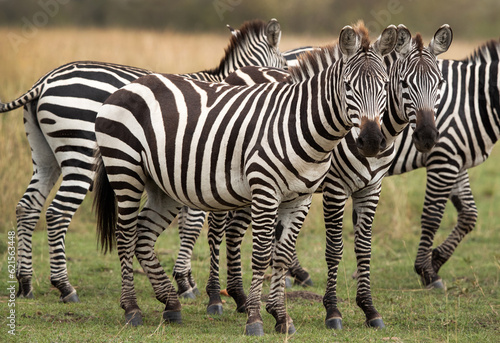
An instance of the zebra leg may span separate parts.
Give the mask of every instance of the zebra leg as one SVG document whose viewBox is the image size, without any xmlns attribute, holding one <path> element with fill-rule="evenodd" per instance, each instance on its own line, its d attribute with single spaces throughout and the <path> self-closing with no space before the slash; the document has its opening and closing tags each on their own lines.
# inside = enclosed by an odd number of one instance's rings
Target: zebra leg
<svg viewBox="0 0 500 343">
<path fill-rule="evenodd" d="M 416 273 L 420 275 L 423 285 L 429 288 L 444 288 L 442 281 L 435 271 L 432 265 L 432 248 L 435 234 L 439 228 L 445 208 L 446 203 L 456 179 L 457 172 L 453 173 L 451 166 L 444 174 L 442 168 L 428 168 L 427 173 L 427 181 L 424 206 L 421 218 L 421 236 L 414 268 Z M 439 176 L 443 174 L 446 176 Z"/>
<path fill-rule="evenodd" d="M 232 215 L 226 224 L 225 235 L 226 233 L 227 261 L 227 289 L 228 293 L 235 301 L 237 308 L 237 312 L 241 313 L 245 312 L 245 304 L 247 297 L 244 291 L 243 287 L 241 263 L 241 244 L 245 233 L 251 222 L 251 214 L 250 207 L 231 212 Z"/>
<path fill-rule="evenodd" d="M 355 236 L 354 243 L 355 251 L 357 262 L 357 287 L 356 304 L 364 311 L 366 318 L 366 325 L 370 327 L 381 328 L 385 327 L 382 317 L 374 307 L 371 294 L 370 277 L 371 243 L 373 219 L 380 195 L 381 184 L 381 180 L 376 185 L 366 187 L 352 194 L 353 210 L 352 218 Z"/>
<path fill-rule="evenodd" d="M 252 216 L 253 249 L 252 254 L 252 280 L 248 296 L 245 304 L 247 315 L 247 320 L 245 330 L 245 334 L 249 336 L 260 336 L 264 335 L 262 318 L 260 313 L 262 289 L 265 272 L 270 264 L 272 256 L 274 239 L 274 226 L 277 215 L 278 201 L 272 198 L 273 194 L 273 189 L 260 189 L 259 197 L 255 196 L 252 200 L 251 210 Z"/>
<path fill-rule="evenodd" d="M 280 333 L 294 334 L 296 330 L 293 324 L 293 321 L 286 311 L 285 302 L 285 274 L 292 259 L 293 254 L 295 250 L 295 244 L 301 227 L 311 205 L 312 196 L 307 196 L 298 199 L 292 203 L 283 204 L 279 211 L 275 232 L 276 245 L 273 252 L 271 285 L 269 297 L 268 301 L 266 305 L 266 310 L 275 317 L 276 321 L 275 330 Z"/>
<path fill-rule="evenodd" d="M 155 293 L 157 300 L 166 305 L 163 314 L 163 319 L 167 322 L 180 324 L 182 322 L 181 313 L 181 304 L 178 298 L 175 288 L 168 277 L 156 256 L 154 250 L 154 246 L 158 237 L 170 224 L 177 215 L 182 206 L 173 200 L 164 193 L 152 182 L 148 182 L 146 187 L 148 199 L 144 207 L 139 214 L 138 219 L 137 242 L 135 253 L 138 260 L 147 275 Z"/>
<path fill-rule="evenodd" d="M 297 254 L 296 249 L 293 253 L 292 260 L 288 270 L 291 276 L 295 278 L 295 284 L 298 285 L 305 287 L 309 286 L 313 286 L 313 283 L 308 272 L 301 267 Z"/>
<path fill-rule="evenodd" d="M 51 282 L 61 293 L 61 300 L 66 303 L 71 302 L 80 302 L 76 291 L 69 281 L 66 261 L 65 246 L 65 236 L 69 225 L 76 211 L 81 204 L 86 195 L 92 181 L 92 174 L 89 170 L 88 176 L 82 172 L 83 168 L 78 171 L 63 169 L 63 179 L 55 197 L 51 204 L 48 208 L 46 213 L 48 233 L 48 239 L 50 256 Z"/>
<path fill-rule="evenodd" d="M 457 181 L 454 185 L 450 195 L 450 199 L 457 211 L 458 215 L 457 224 L 445 241 L 432 251 L 432 265 L 435 272 L 437 274 L 442 265 L 447 262 L 454 252 L 458 245 L 466 235 L 472 231 L 476 224 L 478 213 L 470 186 L 468 174 L 466 170 L 465 170 L 459 174 Z"/>
<path fill-rule="evenodd" d="M 178 293 L 180 297 L 194 299 L 199 293 L 196 283 L 192 275 L 191 261 L 194 245 L 196 242 L 202 229 L 205 219 L 205 212 L 200 210 L 192 209 L 186 206 L 183 206 L 179 215 L 179 224 L 180 248 L 178 256 L 173 269 L 173 276 L 177 284 Z"/>
<path fill-rule="evenodd" d="M 207 295 L 209 296 L 209 302 L 207 306 L 207 314 L 215 314 L 219 315 L 223 313 L 222 301 L 220 295 L 219 268 L 219 259 L 220 247 L 224 234 L 224 225 L 226 220 L 227 212 L 211 212 L 208 216 L 208 223 L 209 227 L 208 234 L 208 241 L 210 249 L 210 273 L 206 288 Z"/>
<path fill-rule="evenodd" d="M 344 248 L 342 234 L 342 223 L 345 205 L 348 198 L 345 194 L 342 188 L 335 188 L 329 180 L 325 180 L 323 192 L 323 206 L 326 234 L 326 245 L 325 256 L 328 269 L 328 273 L 327 286 L 323 300 L 323 304 L 326 310 L 325 326 L 329 329 L 342 329 L 342 315 L 338 308 L 337 287 L 337 281 L 338 267 L 342 257 Z"/>
<path fill-rule="evenodd" d="M 16 276 L 19 283 L 19 287 L 17 297 L 30 298 L 34 298 L 33 292 L 32 281 L 33 268 L 32 263 L 32 235 L 41 213 L 44 204 L 51 190 L 55 184 L 60 174 L 60 168 L 36 121 L 29 108 L 24 110 L 24 118 L 26 134 L 32 151 L 33 173 L 30 183 L 16 207 L 17 235 L 18 242 L 17 247 Z"/>
</svg>

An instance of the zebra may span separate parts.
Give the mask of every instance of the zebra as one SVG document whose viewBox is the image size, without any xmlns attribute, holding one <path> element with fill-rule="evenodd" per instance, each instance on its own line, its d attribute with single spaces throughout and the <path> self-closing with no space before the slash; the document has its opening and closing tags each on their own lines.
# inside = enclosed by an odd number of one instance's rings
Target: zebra
<svg viewBox="0 0 500 343">
<path fill-rule="evenodd" d="M 332 63 L 332 50 L 326 50 L 311 57 L 307 63 L 291 70 L 294 83 L 269 83 L 250 86 L 237 86 L 200 82 L 174 75 L 152 74 L 144 76 L 112 94 L 98 112 L 95 129 L 99 153 L 96 158 L 95 203 L 101 245 L 105 251 L 111 249 L 115 238 L 122 271 L 121 307 L 125 310 L 125 319 L 132 325 L 141 325 L 142 316 L 134 291 L 132 261 L 135 254 L 152 285 L 158 300 L 166 305 L 162 318 L 168 322 L 181 322 L 181 306 L 174 288 L 155 255 L 154 245 L 157 238 L 176 216 L 182 205 L 211 211 L 235 209 L 251 205 L 254 238 L 252 283 L 246 303 L 247 321 L 245 331 L 247 335 L 264 335 L 260 310 L 260 298 L 264 272 L 273 256 L 273 272 L 270 297 L 265 309 L 276 318 L 276 332 L 295 333 L 292 319 L 286 312 L 283 295 L 283 272 L 290 259 L 298 232 L 310 206 L 312 195 L 325 176 L 330 164 L 331 150 L 352 127 L 358 128 L 367 145 L 375 140 L 375 147 L 359 144 L 360 152 L 373 156 L 385 145 L 379 128 L 373 129 L 386 107 L 387 74 L 382 57 L 392 51 L 396 42 L 396 27 L 392 25 L 384 30 L 379 38 L 371 46 L 367 30 L 361 26 L 343 28 L 340 33 L 336 62 Z M 141 211 L 139 205 L 144 189 L 149 197 Z M 332 65 L 322 71 L 319 65 L 325 63 Z M 279 236 L 274 240 L 274 222 Z M 164 125 L 168 121 L 168 135 Z"/>
<path fill-rule="evenodd" d="M 500 135 L 500 57 L 500 40 L 492 40 L 480 46 L 471 56 L 463 60 L 439 60 L 439 65 L 446 83 L 438 111 L 436 124 L 440 133 L 440 140 L 431 151 L 425 154 L 420 153 L 408 137 L 410 131 L 406 130 L 397 139 L 396 158 L 389 170 L 389 175 L 397 175 L 420 168 L 427 168 L 425 197 L 421 219 L 421 235 L 414 267 L 416 272 L 421 278 L 422 284 L 430 288 L 445 288 L 444 284 L 438 273 L 443 264 L 449 259 L 463 238 L 474 229 L 478 215 L 470 184 L 467 170 L 480 164 L 486 160 Z M 439 245 L 433 249 L 434 236 L 440 225 L 448 198 L 456 209 L 458 214 L 457 224 L 446 239 Z"/>
<path fill-rule="evenodd" d="M 375 158 L 366 158 L 359 154 L 356 144 L 356 132 L 351 131 L 332 152 L 331 167 L 320 188 L 323 193 L 323 201 L 327 239 L 326 259 L 329 268 L 327 289 L 324 298 L 324 304 L 327 311 L 326 326 L 332 329 L 342 329 L 341 315 L 337 308 L 336 289 L 337 269 L 342 256 L 343 247 L 342 238 L 342 222 L 345 203 L 351 195 L 353 202 L 353 218 L 355 237 L 355 249 L 358 261 L 358 277 L 357 303 L 366 314 L 366 325 L 376 327 L 384 327 L 383 320 L 373 307 L 370 292 L 371 227 L 381 190 L 383 178 L 387 173 L 395 157 L 395 139 L 409 123 L 414 127 L 413 141 L 425 153 L 436 143 L 437 132 L 432 120 L 439 105 L 444 78 L 438 65 L 437 56 L 448 50 L 453 36 L 451 28 L 445 24 L 437 30 L 429 46 L 424 48 L 422 37 L 418 33 L 411 42 L 411 34 L 404 25 L 398 25 L 398 43 L 393 53 L 389 56 L 390 84 L 389 116 L 384 116 L 382 126 L 387 128 L 388 140 L 392 144 Z M 211 272 L 207 289 L 210 298 L 207 313 L 222 313 L 222 304 L 219 294 L 220 288 L 218 278 L 218 250 L 224 231 L 227 235 L 228 277 L 228 292 L 235 300 L 238 311 L 242 311 L 245 295 L 242 286 L 239 247 L 246 229 L 250 222 L 250 212 L 246 209 L 230 213 L 226 219 L 225 214 L 210 214 L 209 219 L 210 227 L 208 232 L 212 258 L 217 259 L 211 262 Z M 262 82 L 283 82 L 289 77 L 288 73 L 271 68 L 253 67 L 243 67 L 231 74 L 225 81 L 232 84 L 250 84 Z M 294 268 L 301 268 L 295 253 L 293 257 Z M 398 121 L 399 127 L 393 124 Z M 399 99 L 408 99 L 403 102 Z"/>
<path fill-rule="evenodd" d="M 32 234 L 46 199 L 58 178 L 62 174 L 62 182 L 53 201 L 48 207 L 46 214 L 50 257 L 50 268 L 51 282 L 60 292 L 62 302 L 78 302 L 79 298 L 68 278 L 65 250 L 65 236 L 72 217 L 80 205 L 92 184 L 93 174 L 92 167 L 95 142 L 94 123 L 97 110 L 110 94 L 141 76 L 153 73 L 148 70 L 116 64 L 88 61 L 67 63 L 51 71 L 37 81 L 30 90 L 16 100 L 9 103 L 0 103 L 0 112 L 6 112 L 24 106 L 24 118 L 26 134 L 31 147 L 34 170 L 30 184 L 16 207 L 18 242 L 17 276 L 19 283 L 18 297 L 33 298 L 32 275 Z M 239 67 L 250 64 L 277 67 L 285 67 L 286 63 L 278 48 L 282 30 L 276 18 L 267 23 L 257 20 L 244 23 L 240 29 L 232 33 L 229 45 L 218 67 L 213 69 L 184 75 L 198 80 L 221 81 Z"/>
</svg>

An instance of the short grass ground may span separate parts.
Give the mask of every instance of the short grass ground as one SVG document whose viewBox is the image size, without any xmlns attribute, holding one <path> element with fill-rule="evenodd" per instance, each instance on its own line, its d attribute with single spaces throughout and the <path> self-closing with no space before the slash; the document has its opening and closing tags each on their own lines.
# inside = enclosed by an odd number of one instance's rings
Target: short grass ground
<svg viewBox="0 0 500 343">
<path fill-rule="evenodd" d="M 375 304 L 388 328 L 374 331 L 363 326 L 364 315 L 355 303 L 356 282 L 350 277 L 355 269 L 350 207 L 346 210 L 344 235 L 345 251 L 339 274 L 338 286 L 344 329 L 340 331 L 327 330 L 324 325 L 325 312 L 322 303 L 313 298 L 294 298 L 287 301 L 287 308 L 297 328 L 297 334 L 292 336 L 274 334 L 274 319 L 262 308 L 266 336 L 261 338 L 244 337 L 245 314 L 236 314 L 233 299 L 225 298 L 224 313 L 221 317 L 207 316 L 206 311 L 207 297 L 204 291 L 209 267 L 206 231 L 200 238 L 193 255 L 193 273 L 203 294 L 195 300 L 183 300 L 183 325 L 165 325 L 161 323 L 162 306 L 155 298 L 146 276 L 140 273 L 136 274 L 136 290 L 145 318 L 143 327 L 131 328 L 124 325 L 123 310 L 119 307 L 120 285 L 120 270 L 116 252 L 104 256 L 97 247 L 94 216 L 91 210 L 92 195 L 88 196 L 71 224 L 66 243 L 70 280 L 77 289 L 81 304 L 61 304 L 57 290 L 50 286 L 47 235 L 43 218 L 33 236 L 33 255 L 35 300 L 19 299 L 15 300 L 16 336 L 8 335 L 8 285 L 7 248 L 8 232 L 15 229 L 15 206 L 28 184 L 32 170 L 29 146 L 24 135 L 21 110 L 0 115 L 0 208 L 2 219 L 0 226 L 0 341 L 31 342 L 272 342 L 286 341 L 307 342 L 497 342 L 500 334 L 500 303 L 498 290 L 500 277 L 500 216 L 498 212 L 500 201 L 500 175 L 497 167 L 500 154 L 497 149 L 486 163 L 470 171 L 472 187 L 479 210 L 479 218 L 476 229 L 466 238 L 440 273 L 447 286 L 447 291 L 430 291 L 423 289 L 413 267 L 420 232 L 419 223 L 425 185 L 425 170 L 385 179 L 382 197 L 373 228 L 372 291 Z M 47 71 L 69 61 L 88 59 L 128 64 L 165 72 L 190 72 L 214 67 L 222 57 L 229 35 L 205 35 L 193 36 L 169 32 L 137 32 L 113 30 L 41 30 L 22 44 L 15 46 L 9 42 L 9 34 L 23 34 L 17 29 L 0 29 L 3 49 L 0 55 L 0 98 L 5 101 L 10 101 L 24 92 Z M 326 264 L 324 260 L 325 237 L 320 196 L 315 196 L 313 206 L 299 237 L 297 251 L 302 264 L 311 274 L 315 286 L 305 289 L 296 286 L 287 292 L 307 291 L 322 296 L 326 286 Z M 177 255 L 179 243 L 177 229 L 174 224 L 159 239 L 156 251 L 169 276 Z M 329 43 L 330 37 L 290 37 L 283 32 L 282 50 L 305 45 Z M 250 283 L 251 232 L 247 232 L 243 247 L 244 284 L 247 291 Z M 456 213 L 450 205 L 435 240 L 440 243 L 455 225 Z M 477 43 L 454 42 L 452 51 L 444 57 L 460 58 L 469 54 Z M 225 271 L 221 269 L 222 285 L 225 286 Z M 268 293 L 268 284 L 264 285 L 264 293 Z"/>
</svg>

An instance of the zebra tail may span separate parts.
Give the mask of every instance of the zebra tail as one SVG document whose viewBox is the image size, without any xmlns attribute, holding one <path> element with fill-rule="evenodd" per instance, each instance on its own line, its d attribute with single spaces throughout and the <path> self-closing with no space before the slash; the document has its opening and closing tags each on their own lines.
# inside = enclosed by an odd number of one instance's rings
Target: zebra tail
<svg viewBox="0 0 500 343">
<path fill-rule="evenodd" d="M 0 113 L 8 112 L 18 108 L 27 104 L 28 103 L 38 99 L 41 92 L 42 87 L 42 83 L 37 83 L 27 92 L 15 100 L 8 103 L 2 103 L 0 100 Z"/>
<path fill-rule="evenodd" d="M 98 245 L 100 241 L 101 249 L 105 254 L 109 251 L 111 252 L 116 244 L 116 239 L 115 232 L 117 220 L 117 203 L 115 195 L 106 173 L 102 158 L 97 149 L 94 169 L 95 171 L 95 176 L 93 188 L 94 194 L 93 208 L 96 213 L 97 219 L 97 233 Z"/>
</svg>

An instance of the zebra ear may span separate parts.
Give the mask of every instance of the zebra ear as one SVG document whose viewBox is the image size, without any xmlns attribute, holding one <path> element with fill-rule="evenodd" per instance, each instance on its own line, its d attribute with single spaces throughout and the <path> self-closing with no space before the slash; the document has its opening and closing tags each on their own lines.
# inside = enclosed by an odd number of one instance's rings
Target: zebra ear
<svg viewBox="0 0 500 343">
<path fill-rule="evenodd" d="M 277 49 L 279 44 L 281 36 L 281 31 L 279 22 L 275 19 L 273 17 L 268 23 L 265 30 L 266 36 L 269 44 Z"/>
<path fill-rule="evenodd" d="M 450 26 L 448 24 L 444 24 L 437 30 L 434 36 L 429 45 L 429 50 L 436 56 L 442 53 L 446 52 L 451 44 L 453 37 L 453 33 Z"/>
<path fill-rule="evenodd" d="M 397 42 L 395 48 L 395 50 L 398 54 L 405 55 L 411 50 L 411 34 L 408 28 L 402 24 L 399 24 L 397 30 L 397 37 L 398 35 Z"/>
<path fill-rule="evenodd" d="M 344 60 L 348 58 L 355 54 L 359 50 L 361 43 L 360 38 L 351 26 L 346 26 L 340 31 L 339 42 L 339 46 L 340 50 L 344 56 Z"/>
<path fill-rule="evenodd" d="M 382 56 L 386 55 L 392 52 L 396 46 L 397 40 L 397 29 L 395 25 L 390 25 L 383 31 L 379 37 L 373 44 L 373 48 L 375 52 Z"/>
<path fill-rule="evenodd" d="M 240 32 L 239 30 L 235 29 L 228 24 L 226 26 L 230 31 L 231 35 L 237 37 Z"/>
</svg>

